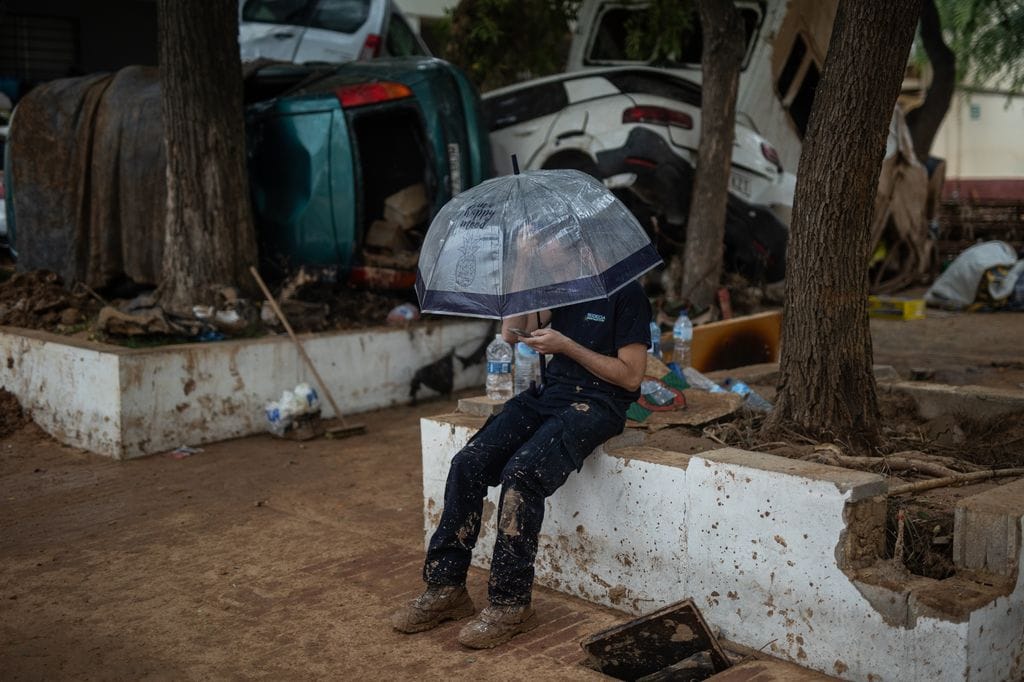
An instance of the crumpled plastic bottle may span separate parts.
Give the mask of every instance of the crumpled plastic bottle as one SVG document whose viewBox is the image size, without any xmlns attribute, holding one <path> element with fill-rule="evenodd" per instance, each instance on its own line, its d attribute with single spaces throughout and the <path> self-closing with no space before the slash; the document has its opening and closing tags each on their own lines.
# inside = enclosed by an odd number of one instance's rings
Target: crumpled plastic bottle
<svg viewBox="0 0 1024 682">
<path fill-rule="evenodd" d="M 291 416 L 283 413 L 279 401 L 270 401 L 265 406 L 265 413 L 268 424 L 268 430 L 273 434 L 280 437 L 284 434 L 291 425 L 293 420 Z"/>
<path fill-rule="evenodd" d="M 317 391 L 306 383 L 300 383 L 295 388 L 293 392 L 300 400 L 304 406 L 304 413 L 312 413 L 317 412 L 320 408 L 320 403 Z"/>
<path fill-rule="evenodd" d="M 676 396 L 675 392 L 659 382 L 647 379 L 643 381 L 641 385 L 641 394 L 649 403 L 658 406 L 666 406 L 672 404 Z"/>
<path fill-rule="evenodd" d="M 744 382 L 739 380 L 730 379 L 725 380 L 724 384 L 726 388 L 732 392 L 742 396 L 744 399 L 744 406 L 754 411 L 761 412 L 770 412 L 773 408 L 773 404 L 761 396 Z"/>
</svg>

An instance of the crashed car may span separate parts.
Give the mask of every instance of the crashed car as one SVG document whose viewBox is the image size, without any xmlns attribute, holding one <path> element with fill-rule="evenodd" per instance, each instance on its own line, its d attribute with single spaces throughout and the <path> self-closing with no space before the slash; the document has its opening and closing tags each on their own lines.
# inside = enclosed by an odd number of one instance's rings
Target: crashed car
<svg viewBox="0 0 1024 682">
<path fill-rule="evenodd" d="M 271 99 L 251 105 L 246 113 L 250 187 L 261 252 L 285 261 L 288 270 L 301 265 L 342 265 L 352 282 L 397 288 L 413 286 L 417 251 L 433 214 L 453 196 L 491 176 L 492 165 L 478 94 L 459 69 L 440 59 L 408 58 L 355 62 L 336 68 L 316 71 L 286 64 L 263 70 L 249 86 L 276 84 L 286 89 Z"/>
<path fill-rule="evenodd" d="M 241 0 L 239 4 L 239 43 L 243 61 L 266 59 L 299 63 L 321 62 L 337 63 L 388 56 L 430 56 L 430 51 L 408 23 L 397 6 L 390 0 Z"/>
<path fill-rule="evenodd" d="M 701 86 L 659 69 L 642 67 L 621 67 L 566 73 L 524 82 L 486 93 L 483 97 L 496 169 L 505 171 L 511 154 L 516 154 L 522 168 L 576 168 L 602 180 L 642 217 L 656 215 L 661 225 L 674 233 L 668 238 L 678 242 L 684 235 L 700 139 Z M 754 267 L 770 279 L 779 278 L 784 259 L 785 228 L 791 211 L 796 178 L 783 170 L 775 147 L 749 127 L 736 124 L 730 179 L 730 217 L 744 223 L 732 225 L 732 235 L 742 241 L 751 229 L 764 233 L 762 240 L 748 251 L 764 267 Z M 727 225 L 727 252 L 730 237 Z"/>
<path fill-rule="evenodd" d="M 331 268 L 338 280 L 389 288 L 413 287 L 416 251 L 432 215 L 452 196 L 490 176 L 492 165 L 477 92 L 457 68 L 436 58 L 403 58 L 318 66 L 266 63 L 245 78 L 245 123 L 250 192 L 262 268 L 271 275 L 306 266 Z M 22 270 L 48 269 L 68 282 L 81 282 L 98 289 L 126 279 L 142 286 L 155 286 L 160 280 L 166 209 L 166 160 L 160 110 L 159 72 L 149 67 L 129 67 L 118 72 L 53 81 L 36 87 L 20 101 L 11 132 L 5 176 L 13 240 Z M 83 111 L 83 101 L 95 102 L 95 108 Z"/>
</svg>

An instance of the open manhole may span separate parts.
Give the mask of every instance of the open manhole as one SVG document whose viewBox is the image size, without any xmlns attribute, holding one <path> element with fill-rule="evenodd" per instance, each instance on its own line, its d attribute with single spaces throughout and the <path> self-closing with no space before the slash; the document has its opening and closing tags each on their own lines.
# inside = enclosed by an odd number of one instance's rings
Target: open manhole
<svg viewBox="0 0 1024 682">
<path fill-rule="evenodd" d="M 656 680 L 668 680 L 694 682 L 706 679 L 730 666 L 729 659 L 692 601 L 685 600 L 624 624 L 619 625 L 590 636 L 580 644 L 588 655 L 583 665 L 616 679 L 622 680 L 652 682 Z"/>
</svg>

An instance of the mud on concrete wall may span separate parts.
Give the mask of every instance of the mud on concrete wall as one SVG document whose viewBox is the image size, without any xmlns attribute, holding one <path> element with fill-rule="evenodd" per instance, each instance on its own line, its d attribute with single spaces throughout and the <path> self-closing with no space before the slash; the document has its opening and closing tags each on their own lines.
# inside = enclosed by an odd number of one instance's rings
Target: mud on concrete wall
<svg viewBox="0 0 1024 682">
<path fill-rule="evenodd" d="M 287 336 L 136 349 L 73 341 L 50 333 L 0 329 L 0 383 L 17 398 L 42 428 L 64 443 L 116 458 L 127 458 L 266 431 L 263 406 L 300 382 L 317 384 Z M 386 327 L 303 336 L 305 347 L 340 408 L 348 414 L 407 402 L 413 373 L 454 349 L 467 356 L 485 338 L 488 322 L 427 322 L 404 329 Z M 457 362 L 453 385 L 458 389 L 483 384 L 483 364 L 462 369 Z M 322 400 L 324 417 L 334 416 L 330 405 Z"/>
<path fill-rule="evenodd" d="M 685 598 L 692 598 L 723 637 L 841 678 L 860 680 L 1003 680 L 1020 678 L 1024 623 L 1024 588 L 1018 575 L 1012 586 L 985 591 L 971 581 L 899 580 L 866 573 L 878 563 L 884 538 L 885 481 L 876 475 L 727 448 L 691 456 L 642 447 L 618 448 L 611 444 L 595 452 L 548 501 L 537 560 L 537 582 L 543 585 L 635 614 L 644 614 Z M 439 517 L 449 460 L 483 422 L 460 414 L 422 420 L 425 541 Z M 492 510 L 473 556 L 474 565 L 487 568 L 492 550 L 497 489 L 493 489 L 484 508 Z M 1008 512 L 1017 528 L 1024 506 Z"/>
</svg>

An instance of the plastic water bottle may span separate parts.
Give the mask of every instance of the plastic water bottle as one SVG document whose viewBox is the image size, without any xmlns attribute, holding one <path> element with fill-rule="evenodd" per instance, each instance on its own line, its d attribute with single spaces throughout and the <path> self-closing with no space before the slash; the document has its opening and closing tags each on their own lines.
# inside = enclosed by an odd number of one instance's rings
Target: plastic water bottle
<svg viewBox="0 0 1024 682">
<path fill-rule="evenodd" d="M 751 388 L 743 381 L 731 379 L 727 379 L 724 383 L 728 390 L 744 397 L 744 406 L 754 411 L 763 412 L 768 412 L 773 409 L 773 405 L 767 400 L 761 396 Z"/>
<path fill-rule="evenodd" d="M 540 385 L 540 360 L 538 352 L 523 342 L 517 342 L 515 349 L 514 393 L 518 394 L 530 388 L 531 383 Z"/>
<path fill-rule="evenodd" d="M 650 323 L 651 346 L 648 352 L 660 361 L 662 359 L 661 344 L 661 329 L 657 322 L 653 320 Z"/>
<path fill-rule="evenodd" d="M 692 367 L 687 367 L 682 369 L 683 375 L 691 387 L 714 393 L 724 393 L 725 391 L 722 387 L 700 372 Z"/>
<path fill-rule="evenodd" d="M 320 407 L 320 402 L 316 390 L 306 383 L 300 383 L 293 391 L 300 399 L 304 406 L 304 413 L 314 413 L 318 411 Z"/>
<path fill-rule="evenodd" d="M 658 381 L 648 380 L 643 380 L 641 386 L 641 395 L 650 403 L 657 406 L 664 406 L 671 405 L 675 400 L 676 396 L 675 392 Z"/>
<path fill-rule="evenodd" d="M 291 425 L 293 419 L 289 416 L 283 415 L 278 401 L 270 401 L 265 407 L 265 413 L 268 423 L 268 430 L 273 434 L 280 437 L 284 434 Z"/>
<path fill-rule="evenodd" d="M 486 397 L 493 400 L 507 400 L 513 396 L 513 384 L 512 367 L 513 355 L 511 346 L 505 342 L 500 333 L 495 335 L 495 339 L 488 345 L 486 353 L 487 359 Z"/>
<path fill-rule="evenodd" d="M 689 318 L 685 309 L 682 309 L 674 324 L 673 331 L 673 361 L 683 372 L 686 367 L 691 366 L 690 348 L 693 332 L 692 322 Z"/>
</svg>

